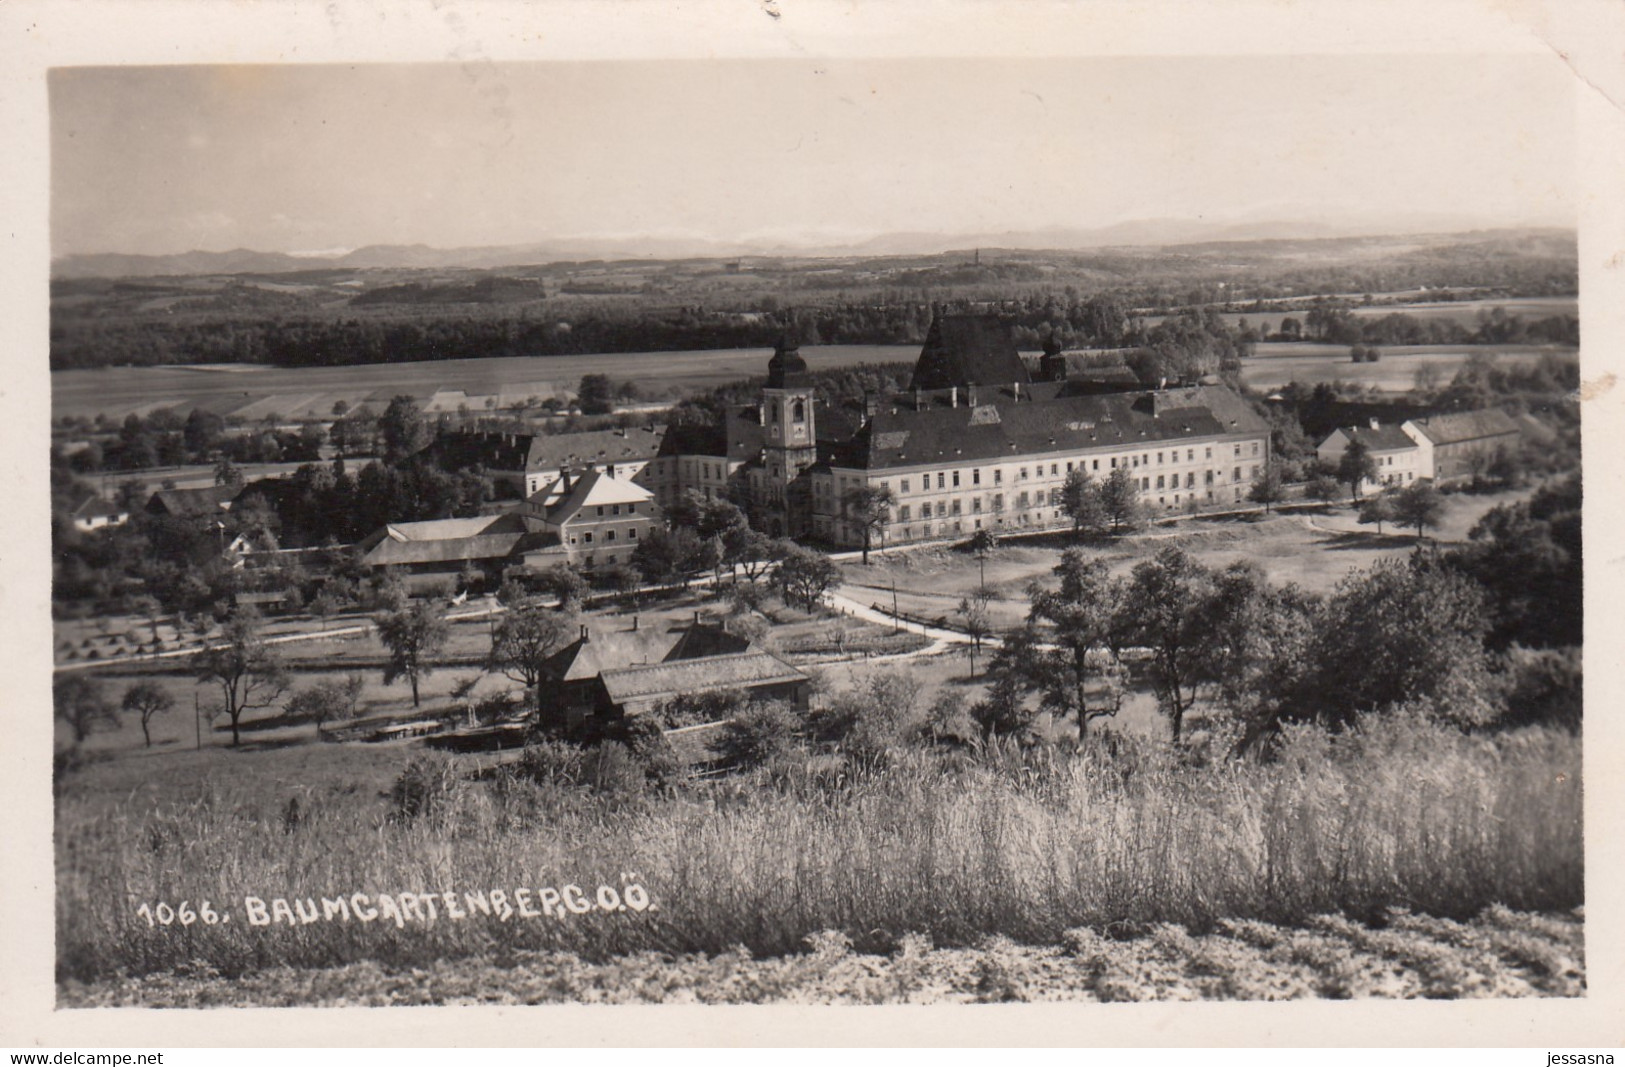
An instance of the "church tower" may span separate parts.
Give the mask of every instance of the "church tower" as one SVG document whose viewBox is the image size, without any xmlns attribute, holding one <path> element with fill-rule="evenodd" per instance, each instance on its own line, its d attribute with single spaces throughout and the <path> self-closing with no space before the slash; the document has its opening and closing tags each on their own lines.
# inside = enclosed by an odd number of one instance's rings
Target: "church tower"
<svg viewBox="0 0 1625 1067">
<path fill-rule="evenodd" d="M 769 363 L 767 383 L 762 392 L 762 419 L 765 456 L 770 476 L 782 484 L 791 482 L 816 461 L 816 434 L 812 384 L 806 363 L 800 355 L 795 337 L 787 332 L 780 340 Z"/>
<path fill-rule="evenodd" d="M 778 536 L 798 536 L 804 534 L 809 523 L 810 494 L 798 479 L 817 460 L 814 392 L 808 368 L 799 351 L 793 328 L 782 336 L 769 363 L 767 383 L 762 392 L 760 416 L 763 436 L 763 461 L 767 492 L 764 510 L 773 516 L 768 528 Z"/>
</svg>

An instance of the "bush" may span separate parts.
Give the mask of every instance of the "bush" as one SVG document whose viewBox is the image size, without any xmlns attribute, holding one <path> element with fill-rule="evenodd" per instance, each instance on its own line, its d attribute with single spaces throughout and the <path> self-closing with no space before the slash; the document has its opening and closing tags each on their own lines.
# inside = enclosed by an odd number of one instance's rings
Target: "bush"
<svg viewBox="0 0 1625 1067">
<path fill-rule="evenodd" d="M 390 816 L 396 822 L 411 822 L 423 817 L 438 822 L 444 815 L 447 804 L 463 785 L 451 760 L 424 755 L 413 759 L 395 780 L 389 794 Z"/>
<path fill-rule="evenodd" d="M 720 737 L 712 743 L 711 748 L 718 758 L 738 768 L 749 769 L 768 766 L 782 760 L 795 750 L 802 725 L 790 706 L 780 701 L 751 702 L 723 728 Z"/>
</svg>

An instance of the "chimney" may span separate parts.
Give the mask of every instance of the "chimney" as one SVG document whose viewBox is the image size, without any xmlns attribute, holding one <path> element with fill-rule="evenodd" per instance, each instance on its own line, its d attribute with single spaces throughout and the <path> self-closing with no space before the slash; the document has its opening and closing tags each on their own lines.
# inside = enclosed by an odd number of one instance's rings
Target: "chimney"
<svg viewBox="0 0 1625 1067">
<path fill-rule="evenodd" d="M 973 383 L 967 386 L 967 400 L 968 406 L 976 407 L 977 401 L 977 396 L 976 387 Z"/>
<path fill-rule="evenodd" d="M 914 390 L 914 409 L 917 411 L 921 410 L 921 391 L 917 385 Z"/>
<path fill-rule="evenodd" d="M 581 624 L 580 629 L 580 642 L 584 644 L 590 643 L 590 632 L 587 624 Z"/>
<path fill-rule="evenodd" d="M 958 408 L 958 386 L 956 385 L 951 387 L 951 407 Z"/>
<path fill-rule="evenodd" d="M 634 614 L 632 621 L 632 632 L 638 632 L 639 628 L 639 615 Z"/>
<path fill-rule="evenodd" d="M 1013 395 L 1014 399 L 1018 401 L 1020 400 L 1020 385 L 1019 381 L 1012 382 Z"/>
<path fill-rule="evenodd" d="M 1370 430 L 1377 431 L 1380 427 L 1379 421 L 1377 417 L 1371 417 L 1369 421 Z"/>
</svg>

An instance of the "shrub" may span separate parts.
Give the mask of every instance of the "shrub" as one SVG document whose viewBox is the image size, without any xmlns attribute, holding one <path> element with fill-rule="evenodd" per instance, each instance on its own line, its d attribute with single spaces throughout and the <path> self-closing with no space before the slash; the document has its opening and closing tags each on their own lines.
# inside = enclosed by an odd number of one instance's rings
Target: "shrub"
<svg viewBox="0 0 1625 1067">
<path fill-rule="evenodd" d="M 423 817 L 437 822 L 444 816 L 447 803 L 460 789 L 461 781 L 451 760 L 424 755 L 413 759 L 403 770 L 393 783 L 389 796 L 391 818 L 399 822 L 410 822 Z"/>
<path fill-rule="evenodd" d="M 778 701 L 751 702 L 723 728 L 720 737 L 712 742 L 711 748 L 718 758 L 739 768 L 748 769 L 767 766 L 779 761 L 794 751 L 802 724 L 788 704 Z"/>
</svg>

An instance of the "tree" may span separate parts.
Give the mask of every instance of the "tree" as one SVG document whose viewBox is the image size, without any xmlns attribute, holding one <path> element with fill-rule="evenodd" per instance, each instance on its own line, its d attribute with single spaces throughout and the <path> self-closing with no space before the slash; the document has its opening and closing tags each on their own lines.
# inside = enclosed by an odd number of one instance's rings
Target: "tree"
<svg viewBox="0 0 1625 1067">
<path fill-rule="evenodd" d="M 884 548 L 884 534 L 891 517 L 891 510 L 896 501 L 894 492 L 887 486 L 868 485 L 851 488 L 842 496 L 842 511 L 847 518 L 861 528 L 863 536 L 862 563 L 868 565 L 872 537 L 878 534 Z"/>
<path fill-rule="evenodd" d="M 1383 493 L 1365 499 L 1360 506 L 1357 521 L 1361 524 L 1376 524 L 1378 535 L 1382 535 L 1382 524 L 1396 519 L 1393 497 L 1388 493 Z"/>
<path fill-rule="evenodd" d="M 1344 579 L 1316 617 L 1307 654 L 1309 669 L 1285 715 L 1296 720 L 1316 719 L 1330 726 L 1346 726 L 1362 713 L 1414 702 L 1430 704 L 1440 716 L 1464 723 L 1486 722 L 1494 712 L 1493 687 L 1484 641 L 1490 622 L 1485 592 L 1474 580 L 1427 556 L 1386 560 Z"/>
<path fill-rule="evenodd" d="M 374 620 L 380 639 L 388 652 L 383 678 L 386 685 L 404 677 L 410 682 L 414 708 L 420 705 L 419 681 L 433 673 L 433 659 L 443 647 L 449 636 L 449 625 L 433 605 L 421 601 L 409 607 L 380 614 Z"/>
<path fill-rule="evenodd" d="M 271 706 L 288 688 L 288 678 L 278 655 L 264 641 L 257 616 L 250 612 L 243 612 L 225 622 L 221 634 L 221 644 L 200 650 L 195 661 L 198 681 L 215 683 L 221 690 L 221 711 L 231 722 L 233 747 L 240 743 L 240 721 L 246 711 Z"/>
<path fill-rule="evenodd" d="M 991 630 L 988 606 L 992 596 L 985 589 L 980 589 L 961 600 L 958 606 L 957 613 L 961 619 L 964 630 L 972 640 L 970 648 L 970 675 L 974 680 L 976 655 L 980 652 L 982 640 Z"/>
<path fill-rule="evenodd" d="M 1337 478 L 1339 482 L 1350 487 L 1351 503 L 1357 503 L 1360 497 L 1362 485 L 1369 480 L 1374 480 L 1377 474 L 1377 467 L 1368 447 L 1362 442 L 1356 440 L 1351 442 L 1340 457 L 1337 469 Z"/>
<path fill-rule="evenodd" d="M 420 452 L 429 442 L 429 429 L 414 398 L 407 395 L 398 395 L 391 400 L 383 415 L 378 418 L 377 425 L 382 447 L 382 458 L 386 466 L 398 466 L 406 459 Z"/>
<path fill-rule="evenodd" d="M 1114 469 L 1102 484 L 1101 501 L 1110 525 L 1111 532 L 1115 534 L 1126 528 L 1131 529 L 1139 524 L 1141 513 L 1138 485 L 1123 466 Z"/>
<path fill-rule="evenodd" d="M 217 463 L 214 470 L 214 484 L 240 490 L 244 484 L 244 477 L 240 469 L 230 458 L 222 457 Z"/>
<path fill-rule="evenodd" d="M 1283 481 L 1279 465 L 1272 459 L 1264 464 L 1251 486 L 1248 497 L 1250 501 L 1265 505 L 1267 515 L 1274 504 L 1280 502 L 1284 497 Z"/>
<path fill-rule="evenodd" d="M 1150 674 L 1160 707 L 1170 720 L 1172 736 L 1177 743 L 1181 736 L 1184 716 L 1196 699 L 1198 686 L 1205 680 L 1205 605 L 1213 590 L 1213 574 L 1176 546 L 1161 549 L 1153 559 L 1135 566 L 1120 603 L 1121 640 L 1127 645 L 1144 647 L 1150 651 Z"/>
<path fill-rule="evenodd" d="M 985 560 L 998 545 L 998 538 L 989 530 L 984 528 L 976 530 L 967 542 L 969 549 L 977 559 L 979 566 L 979 588 L 985 589 Z"/>
<path fill-rule="evenodd" d="M 541 686 L 546 677 L 547 660 L 574 637 L 579 629 L 574 615 L 549 609 L 536 600 L 523 600 L 512 606 L 493 632 L 488 668 L 524 686 L 533 694 L 536 713 L 539 717 L 543 707 Z"/>
<path fill-rule="evenodd" d="M 801 601 L 810 615 L 823 595 L 840 583 L 840 570 L 824 554 L 794 544 L 786 552 L 774 572 L 773 580 L 787 601 Z"/>
<path fill-rule="evenodd" d="M 106 697 L 100 683 L 81 672 L 55 678 L 53 685 L 54 716 L 68 724 L 73 734 L 73 743 L 76 748 L 101 726 L 117 728 L 120 724 L 117 711 Z"/>
<path fill-rule="evenodd" d="M 1505 649 L 1514 643 L 1533 648 L 1579 646 L 1583 638 L 1583 583 L 1580 479 L 1575 474 L 1537 490 L 1528 500 L 1491 509 L 1471 530 L 1468 543 L 1445 557 L 1450 566 L 1472 577 L 1488 591 L 1495 621 L 1488 642 L 1493 649 Z"/>
<path fill-rule="evenodd" d="M 769 766 L 779 761 L 794 751 L 800 724 L 791 708 L 781 701 L 752 702 L 729 721 L 720 731 L 720 737 L 712 743 L 711 749 L 723 763 L 746 769 Z"/>
<path fill-rule="evenodd" d="M 1097 534 L 1105 532 L 1112 520 L 1104 498 L 1104 487 L 1096 482 L 1081 465 L 1069 473 L 1061 491 L 1061 509 L 1072 519 L 1074 537 L 1081 537 L 1085 534 Z"/>
<path fill-rule="evenodd" d="M 677 526 L 667 529 L 653 528 L 639 542 L 631 557 L 633 563 L 646 580 L 655 584 L 666 584 L 679 581 L 686 585 L 693 574 L 708 567 L 706 545 L 690 527 Z"/>
<path fill-rule="evenodd" d="M 559 610 L 567 610 L 580 603 L 587 584 L 580 572 L 568 563 L 561 563 L 545 569 L 535 578 L 535 585 L 542 591 L 557 597 Z"/>
<path fill-rule="evenodd" d="M 142 680 L 129 686 L 124 693 L 121 704 L 123 711 L 138 716 L 143 733 L 145 747 L 151 747 L 150 721 L 156 715 L 170 711 L 174 705 L 174 698 L 168 690 L 152 680 Z"/>
<path fill-rule="evenodd" d="M 290 717 L 315 722 L 319 736 L 328 721 L 353 717 L 364 683 L 360 674 L 352 674 L 343 680 L 324 680 L 307 689 L 295 692 L 286 703 L 285 710 Z"/>
<path fill-rule="evenodd" d="M 1010 646 L 1012 654 L 1005 662 L 1024 686 L 1040 693 L 1041 707 L 1057 715 L 1076 717 L 1080 739 L 1086 735 L 1089 721 L 1116 714 L 1121 705 L 1126 675 L 1118 656 L 1122 586 L 1111 579 L 1105 563 L 1088 559 L 1076 549 L 1067 549 L 1053 572 L 1061 579 L 1058 588 L 1050 591 L 1035 583 L 1030 590 L 1031 603 L 1024 634 Z"/>
<path fill-rule="evenodd" d="M 599 415 L 612 413 L 614 406 L 614 387 L 608 376 L 600 374 L 589 374 L 582 377 L 578 387 L 578 404 L 583 415 Z"/>
<path fill-rule="evenodd" d="M 719 582 L 722 565 L 735 563 L 742 552 L 751 550 L 749 523 L 743 511 L 731 501 L 707 497 L 695 490 L 688 490 L 666 513 L 669 526 L 692 529 L 701 542 L 710 546 L 707 550 Z"/>
<path fill-rule="evenodd" d="M 1318 473 L 1311 477 L 1305 488 L 1306 495 L 1313 499 L 1323 502 L 1330 502 L 1336 499 L 1340 493 L 1339 484 L 1336 479 L 1323 473 Z"/>
<path fill-rule="evenodd" d="M 1426 527 L 1437 525 L 1443 513 L 1443 503 L 1439 493 L 1429 481 L 1420 481 L 1412 483 L 1395 494 L 1393 502 L 1393 520 L 1402 525 L 1416 528 L 1418 540 L 1422 539 Z"/>
<path fill-rule="evenodd" d="M 736 574 L 743 573 L 747 581 L 753 585 L 782 558 L 780 543 L 760 532 L 748 527 L 729 541 L 729 562 L 734 566 Z"/>
</svg>

